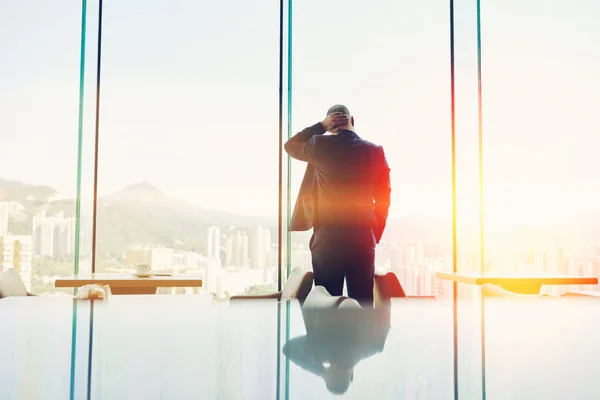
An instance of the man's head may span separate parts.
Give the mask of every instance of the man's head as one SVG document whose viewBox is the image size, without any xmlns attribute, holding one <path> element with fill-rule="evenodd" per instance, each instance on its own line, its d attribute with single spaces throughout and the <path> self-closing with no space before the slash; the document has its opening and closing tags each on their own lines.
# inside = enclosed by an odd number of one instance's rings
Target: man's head
<svg viewBox="0 0 600 400">
<path fill-rule="evenodd" d="M 332 129 L 332 133 L 336 134 L 342 130 L 354 130 L 354 119 L 347 107 L 343 105 L 335 105 L 331 107 L 327 112 L 327 116 L 334 113 L 341 113 L 348 117 L 348 123 L 333 130 Z"/>
</svg>

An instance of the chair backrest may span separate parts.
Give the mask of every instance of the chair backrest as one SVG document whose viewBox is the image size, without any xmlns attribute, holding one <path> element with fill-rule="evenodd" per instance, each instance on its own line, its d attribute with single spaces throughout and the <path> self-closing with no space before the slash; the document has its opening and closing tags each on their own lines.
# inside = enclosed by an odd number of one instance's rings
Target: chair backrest
<svg viewBox="0 0 600 400">
<path fill-rule="evenodd" d="M 304 308 L 320 308 L 324 309 L 333 308 L 338 308 L 342 302 L 346 301 L 349 298 L 345 296 L 333 296 L 327 291 L 325 287 L 321 286 L 315 286 L 310 292 L 307 297 L 303 305 Z"/>
<path fill-rule="evenodd" d="M 303 301 L 311 290 L 313 282 L 313 273 L 309 271 L 305 272 L 300 268 L 296 267 L 291 272 L 281 292 L 281 301 L 289 300 L 293 298 L 297 298 Z"/>
<path fill-rule="evenodd" d="M 427 295 L 407 296 L 396 275 L 392 272 L 388 272 L 384 274 L 374 274 L 374 304 L 376 308 L 383 305 L 389 305 L 392 298 L 421 299 L 431 299 L 435 300 L 436 296 Z"/>
<path fill-rule="evenodd" d="M 315 286 L 307 296 L 302 306 L 302 313 L 306 331 L 308 332 L 325 323 L 331 318 L 333 310 L 344 309 L 362 309 L 361 305 L 354 299 L 343 296 L 333 296 L 322 286 Z"/>
<path fill-rule="evenodd" d="M 376 306 L 383 303 L 389 302 L 391 298 L 405 298 L 407 297 L 396 275 L 392 272 L 388 272 L 385 274 L 375 274 L 374 279 L 374 301 Z"/>
<path fill-rule="evenodd" d="M 0 298 L 3 298 L 17 296 L 27 296 L 28 293 L 24 284 L 19 274 L 15 269 L 11 268 L 6 271 L 0 275 Z"/>
</svg>

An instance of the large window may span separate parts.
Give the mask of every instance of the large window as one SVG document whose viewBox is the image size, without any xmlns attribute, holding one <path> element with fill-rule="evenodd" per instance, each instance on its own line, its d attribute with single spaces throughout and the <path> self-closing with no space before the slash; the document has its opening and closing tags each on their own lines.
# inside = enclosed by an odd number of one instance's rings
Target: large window
<svg viewBox="0 0 600 400">
<path fill-rule="evenodd" d="M 2 55 L 0 66 L 0 250 L 0 272 L 14 267 L 20 274 L 28 290 L 38 294 L 55 292 L 54 279 L 73 274 L 75 266 L 89 261 L 91 253 L 92 223 L 90 219 L 78 219 L 76 206 L 78 174 L 78 136 L 88 141 L 93 131 L 93 112 L 78 113 L 81 94 L 89 101 L 94 98 L 85 95 L 85 88 L 89 87 L 89 74 L 81 78 L 80 58 L 82 11 L 75 3 L 62 1 L 52 2 L 35 1 L 31 2 L 3 2 L 0 6 L 0 51 Z M 83 147 L 81 157 L 83 167 L 79 182 L 91 189 L 91 156 Z M 80 211 L 91 216 L 91 196 L 80 198 Z M 87 17 L 93 19 L 95 14 L 93 10 Z M 93 23 L 88 30 L 93 31 Z"/>
<path fill-rule="evenodd" d="M 444 296 L 444 287 L 435 283 L 435 271 L 452 268 L 450 219 L 451 209 L 449 74 L 449 30 L 447 4 L 443 2 L 408 5 L 393 1 L 378 1 L 376 6 L 365 7 L 364 3 L 356 1 L 330 1 L 325 3 L 305 1 L 295 5 L 293 12 L 293 52 L 292 56 L 293 94 L 293 134 L 323 119 L 328 108 L 337 103 L 346 104 L 355 118 L 357 133 L 363 138 L 383 146 L 391 169 L 392 201 L 387 229 L 377 250 L 376 265 L 377 269 L 396 271 L 408 294 L 433 294 Z M 292 265 L 312 269 L 308 249 L 309 233 L 293 233 Z M 292 170 L 292 195 L 297 194 L 304 171 L 304 164 L 294 160 Z"/>
<path fill-rule="evenodd" d="M 98 0 L 78 6 L 68 2 L 2 5 L 1 49 L 3 53 L 0 127 L 4 133 L 0 161 L 0 223 L 1 269 L 18 268 L 29 289 L 38 293 L 53 291 L 53 279 L 79 271 L 126 272 L 139 263 L 150 263 L 154 269 L 196 272 L 206 277 L 203 291 L 218 294 L 266 293 L 278 287 L 278 265 L 310 269 L 309 232 L 292 234 L 290 252 L 286 250 L 287 205 L 293 206 L 304 170 L 303 163 L 292 161 L 289 193 L 287 159 L 279 160 L 278 79 L 282 72 L 282 120 L 284 137 L 322 119 L 327 108 L 336 102 L 347 105 L 356 118 L 358 135 L 384 146 L 392 172 L 392 203 L 387 231 L 377 251 L 376 268 L 396 272 L 408 293 L 449 296 L 449 287 L 434 279 L 435 271 L 452 269 L 449 35 L 448 4 L 408 5 L 386 0 L 371 8 L 355 1 L 295 4 L 288 27 L 287 1 L 284 5 L 283 50 L 279 55 L 279 4 L 202 5 L 184 2 L 146 4 L 142 11 L 134 2 L 104 3 L 101 44 L 99 48 Z M 552 3 L 484 3 L 479 14 L 475 3 L 454 2 L 454 50 L 458 269 L 462 271 L 539 272 L 598 275 L 596 166 L 594 160 L 597 94 L 594 67 L 599 53 L 594 44 L 599 34 L 590 17 L 596 9 L 583 0 L 565 10 Z M 278 198 L 282 200 L 282 241 L 278 231 Z M 94 176 L 97 180 L 97 208 L 94 214 Z"/>
<path fill-rule="evenodd" d="M 357 135 L 383 146 L 391 169 L 392 201 L 386 231 L 376 250 L 375 265 L 378 272 L 394 271 L 409 296 L 436 296 L 435 306 L 449 311 L 439 321 L 407 306 L 390 321 L 402 330 L 405 315 L 420 322 L 394 334 L 411 350 L 428 337 L 433 345 L 425 350 L 430 361 L 392 344 L 391 351 L 406 356 L 389 362 L 388 375 L 374 376 L 373 369 L 357 369 L 356 396 L 369 397 L 371 377 L 396 390 L 435 386 L 444 399 L 453 389 L 468 398 L 510 387 L 505 381 L 531 378 L 501 365 L 512 354 L 486 353 L 486 348 L 505 348 L 507 337 L 528 340 L 527 328 L 506 333 L 492 326 L 506 326 L 518 319 L 481 296 L 481 287 L 436 279 L 437 272 L 600 276 L 600 164 L 596 153 L 600 143 L 599 8 L 595 1 L 439 0 L 421 2 L 337 0 L 200 2 L 191 0 L 51 1 L 0 2 L 0 273 L 14 267 L 31 293 L 43 295 L 73 292 L 55 289 L 55 279 L 78 273 L 130 274 L 138 264 L 149 264 L 154 271 L 201 274 L 203 287 L 160 290 L 164 293 L 204 295 L 208 303 L 229 299 L 233 295 L 264 295 L 279 291 L 291 268 L 311 271 L 310 232 L 286 232 L 306 166 L 282 153 L 282 141 L 322 119 L 333 104 L 346 104 L 355 118 Z M 280 350 L 291 337 L 303 335 L 307 325 L 293 302 L 280 303 L 256 315 L 239 309 L 222 320 L 217 305 L 200 316 L 210 329 L 188 329 L 187 316 L 161 340 L 167 344 L 186 337 L 196 345 L 173 352 L 158 368 L 173 366 L 189 355 L 196 361 L 184 374 L 190 396 L 204 390 L 195 378 L 206 372 L 218 375 L 206 391 L 222 397 L 248 394 L 229 383 L 245 381 L 257 398 L 302 393 L 312 399 L 330 395 L 323 386 L 306 387 L 306 379 L 321 380 L 287 361 Z M 94 343 L 119 353 L 147 347 L 131 326 L 153 329 L 155 308 L 124 317 L 113 327 L 79 301 L 72 318 L 72 350 L 88 340 L 90 353 L 72 352 L 73 360 L 91 356 Z M 97 391 L 109 386 L 126 393 L 127 383 L 108 357 L 90 368 L 101 373 Z M 204 355 L 220 356 L 213 343 L 220 341 L 237 364 L 213 366 Z M 543 287 L 543 294 L 600 289 L 599 285 Z M 416 366 L 405 388 L 399 388 L 397 371 Z M 124 369 L 136 372 L 145 359 L 131 357 Z M 227 318 L 244 321 L 243 330 L 228 329 Z M 435 380 L 436 367 L 455 374 Z M 576 316 L 558 321 L 571 330 Z M 272 353 L 254 352 L 253 344 L 261 344 Z M 523 315 L 539 316 L 538 309 L 524 309 Z M 162 302 L 162 298 L 149 296 L 144 300 Z M 428 334 L 448 333 L 442 340 Z M 251 369 L 265 360 L 269 367 Z M 529 365 L 523 359 L 511 365 Z"/>
<path fill-rule="evenodd" d="M 188 1 L 147 3 L 141 11 L 137 1 L 106 3 L 104 10 L 99 150 L 96 272 L 125 272 L 140 263 L 149 263 L 154 270 L 198 273 L 205 277 L 204 288 L 195 291 L 215 293 L 219 296 L 276 291 L 277 286 L 278 136 L 278 71 L 279 21 L 277 4 L 239 2 L 218 4 Z"/>
<path fill-rule="evenodd" d="M 525 2 L 493 2 L 482 7 L 483 63 L 483 111 L 486 229 L 487 249 L 490 253 L 486 266 L 489 270 L 524 274 L 542 272 L 592 276 L 600 276 L 597 226 L 600 201 L 598 163 L 596 153 L 600 118 L 596 110 L 600 102 L 600 84 L 596 78 L 600 49 L 596 44 L 600 37 L 600 31 L 594 17 L 600 11 L 595 3 L 583 0 L 567 3 L 536 1 Z M 548 289 L 557 294 L 569 288 Z M 580 289 L 590 290 L 590 285 Z"/>
</svg>

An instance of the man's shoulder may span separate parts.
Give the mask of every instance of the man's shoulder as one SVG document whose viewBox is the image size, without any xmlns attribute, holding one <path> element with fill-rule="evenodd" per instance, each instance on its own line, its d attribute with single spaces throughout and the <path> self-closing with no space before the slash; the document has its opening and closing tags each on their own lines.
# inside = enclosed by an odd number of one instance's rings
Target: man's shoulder
<svg viewBox="0 0 600 400">
<path fill-rule="evenodd" d="M 327 143 L 332 143 L 341 139 L 335 135 L 328 134 L 324 135 L 315 135 L 310 139 L 316 142 Z M 364 139 L 356 135 L 354 138 L 354 140 L 359 142 L 364 145 L 370 147 L 379 148 L 383 148 L 382 146 L 372 142 Z"/>
<path fill-rule="evenodd" d="M 356 141 L 357 140 L 363 144 L 368 147 L 379 149 L 380 147 L 382 150 L 382 146 L 368 140 L 364 139 L 360 136 L 357 133 L 356 137 Z"/>
<path fill-rule="evenodd" d="M 383 146 L 377 144 L 367 140 L 360 138 L 362 139 L 358 139 L 363 143 L 364 147 L 369 149 L 373 153 L 378 155 L 384 152 L 383 147 Z"/>
<path fill-rule="evenodd" d="M 331 151 L 338 148 L 337 144 L 339 143 L 340 138 L 335 135 L 315 135 L 310 139 L 314 141 L 314 145 L 324 150 L 330 149 Z M 368 152 L 378 156 L 385 153 L 384 152 L 383 146 L 377 144 L 367 140 L 363 139 L 357 135 L 352 139 L 353 144 L 360 143 L 360 148 Z M 348 143 L 350 142 L 342 141 Z"/>
<path fill-rule="evenodd" d="M 370 147 L 377 148 L 383 148 L 382 146 L 367 140 L 360 138 L 362 139 L 358 139 L 366 145 Z"/>
</svg>

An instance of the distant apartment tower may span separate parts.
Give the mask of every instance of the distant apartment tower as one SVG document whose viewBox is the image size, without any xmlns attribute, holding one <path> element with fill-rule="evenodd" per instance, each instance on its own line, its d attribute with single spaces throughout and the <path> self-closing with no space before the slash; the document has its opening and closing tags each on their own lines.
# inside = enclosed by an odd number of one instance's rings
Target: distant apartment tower
<svg viewBox="0 0 600 400">
<path fill-rule="evenodd" d="M 8 201 L 7 204 L 9 216 L 11 214 L 15 214 L 22 213 L 25 209 L 24 205 L 16 201 Z"/>
<path fill-rule="evenodd" d="M 423 265 L 424 261 L 424 244 L 421 240 L 416 243 L 415 253 L 416 252 L 415 256 L 417 265 Z"/>
<path fill-rule="evenodd" d="M 207 234 L 207 252 L 206 254 L 207 258 L 220 259 L 220 249 L 221 245 L 220 244 L 221 234 L 219 226 L 213 226 L 208 227 Z"/>
<path fill-rule="evenodd" d="M 303 271 L 312 271 L 312 259 L 310 250 L 304 249 L 304 245 L 297 245 L 291 252 L 291 269 L 298 267 Z"/>
<path fill-rule="evenodd" d="M 13 268 L 19 273 L 27 289 L 27 290 L 31 290 L 32 251 L 32 237 L 28 235 L 7 235 L 5 236 L 0 236 L 0 272 Z"/>
<path fill-rule="evenodd" d="M 54 257 L 54 242 L 55 218 L 47 217 L 44 210 L 33 217 L 33 225 L 32 229 L 33 243 L 33 254 L 37 256 L 46 257 Z"/>
<path fill-rule="evenodd" d="M 222 282 L 225 271 L 221 269 L 221 265 L 219 260 L 212 258 L 201 258 L 198 263 L 198 266 L 205 271 L 203 284 L 204 290 L 208 293 L 222 293 Z"/>
<path fill-rule="evenodd" d="M 200 267 L 201 262 L 205 259 L 201 254 L 194 252 L 175 252 L 173 255 L 173 265 L 177 267 L 192 268 L 196 268 Z"/>
<path fill-rule="evenodd" d="M 54 230 L 53 234 L 54 238 L 53 243 L 53 257 L 64 257 L 74 253 L 74 242 L 75 232 L 74 219 L 68 218 L 57 218 L 54 223 Z"/>
<path fill-rule="evenodd" d="M 251 264 L 252 268 L 257 269 L 265 269 L 268 265 L 268 255 L 270 251 L 271 243 L 271 233 L 270 229 L 259 226 L 253 230 L 252 235 L 251 248 L 252 260 Z"/>
<path fill-rule="evenodd" d="M 33 238 L 33 254 L 37 256 L 55 258 L 69 256 L 75 254 L 77 244 L 76 237 L 76 226 L 77 222 L 76 218 L 72 217 L 65 218 L 62 212 L 50 217 L 46 216 L 46 212 L 42 211 L 33 218 L 32 234 Z M 88 217 L 80 217 L 79 256 L 90 256 L 92 245 L 92 220 Z"/>
<path fill-rule="evenodd" d="M 0 236 L 3 236 L 8 235 L 8 227 L 9 207 L 9 203 L 7 202 L 0 202 Z"/>
<path fill-rule="evenodd" d="M 249 244 L 247 231 L 236 229 L 229 232 L 226 244 L 225 255 L 225 266 L 243 267 L 247 267 L 249 263 Z"/>
<path fill-rule="evenodd" d="M 377 268 L 381 267 L 385 264 L 386 258 L 386 250 L 383 243 L 380 242 L 377 246 L 375 250 L 375 265 Z"/>
<path fill-rule="evenodd" d="M 238 267 L 247 267 L 249 258 L 248 255 L 248 236 L 247 232 L 243 231 L 237 231 L 235 236 L 234 243 L 234 258 L 233 256 L 234 265 Z"/>
<path fill-rule="evenodd" d="M 91 256 L 92 251 L 93 233 L 93 218 L 90 216 L 81 216 L 80 220 L 79 253 L 80 257 L 86 257 Z M 70 239 L 71 245 L 70 250 L 74 253 L 76 244 L 75 240 L 76 236 L 76 218 L 70 218 L 71 222 L 70 221 L 72 232 Z"/>
<path fill-rule="evenodd" d="M 225 251 L 225 256 L 224 265 L 227 266 L 232 266 L 233 264 L 234 248 L 234 236 L 229 235 L 226 240 Z"/>
</svg>

